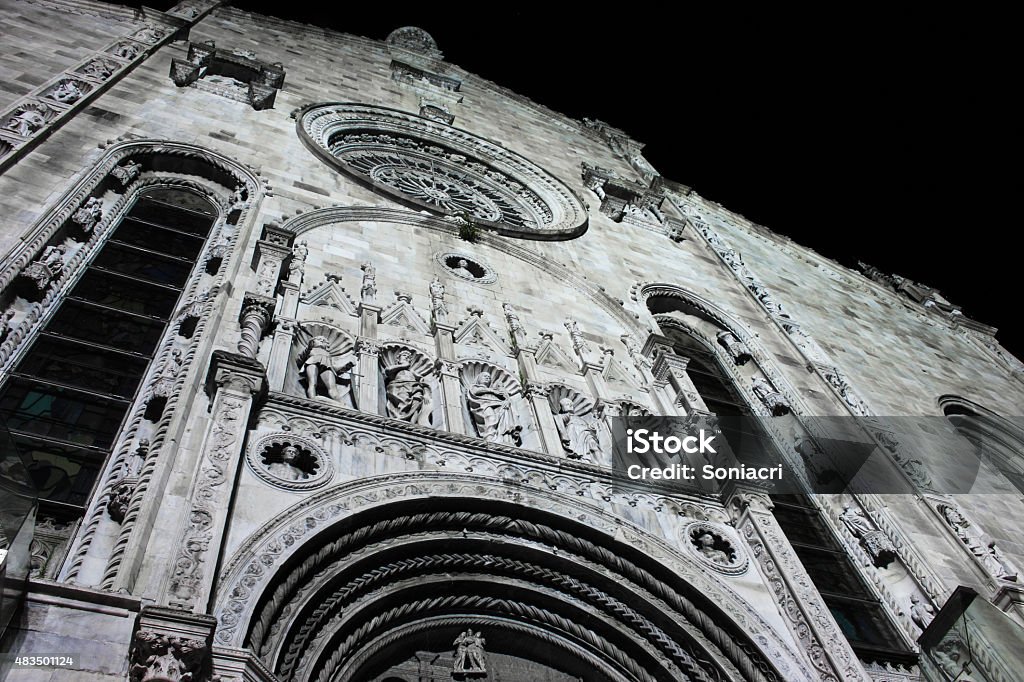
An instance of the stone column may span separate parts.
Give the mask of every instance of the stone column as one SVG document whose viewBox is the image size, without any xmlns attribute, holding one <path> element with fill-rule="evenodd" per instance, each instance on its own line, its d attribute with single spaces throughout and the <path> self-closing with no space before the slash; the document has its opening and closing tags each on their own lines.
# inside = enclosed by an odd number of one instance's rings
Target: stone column
<svg viewBox="0 0 1024 682">
<path fill-rule="evenodd" d="M 289 360 L 293 343 L 295 328 L 297 323 L 294 318 L 279 317 L 276 324 L 271 347 L 270 357 L 268 361 L 268 386 L 270 390 L 277 391 L 283 390 L 285 380 L 289 370 Z"/>
<path fill-rule="evenodd" d="M 380 403 L 378 373 L 379 375 L 379 344 L 377 340 L 377 327 L 381 310 L 380 306 L 365 301 L 359 304 L 360 326 L 360 333 L 356 346 L 358 356 L 357 377 L 358 387 L 355 396 L 357 408 L 364 413 L 379 414 Z"/>
<path fill-rule="evenodd" d="M 464 434 L 468 432 L 463 416 L 462 403 L 462 388 L 458 362 L 455 355 L 454 336 L 455 326 L 447 323 L 434 320 L 432 324 L 432 330 L 435 341 L 435 348 L 438 359 L 438 376 L 440 387 L 442 405 L 445 419 L 445 426 L 449 432 Z"/>
<path fill-rule="evenodd" d="M 757 564 L 765 582 L 772 590 L 774 599 L 796 642 L 802 647 L 808 665 L 813 668 L 821 679 L 838 679 L 846 681 L 871 682 L 871 678 L 865 671 L 814 585 L 784 533 L 771 512 L 773 506 L 769 497 L 763 490 L 747 485 L 728 486 L 723 497 L 726 501 L 737 531 L 746 544 L 748 553 Z"/>
<path fill-rule="evenodd" d="M 256 294 L 247 293 L 244 297 L 240 315 L 240 339 L 237 346 L 239 353 L 246 357 L 255 359 L 258 353 L 259 342 L 269 327 L 276 305 L 276 299 Z"/>
<path fill-rule="evenodd" d="M 175 546 L 177 550 L 165 596 L 168 604 L 179 609 L 198 614 L 206 612 L 217 565 L 234 482 L 240 462 L 248 423 L 255 398 L 264 388 L 265 380 L 262 365 L 250 358 L 221 351 L 214 351 L 207 379 L 208 391 L 213 392 L 210 426 L 203 443 L 198 469 L 186 498 L 192 502 Z"/>
</svg>

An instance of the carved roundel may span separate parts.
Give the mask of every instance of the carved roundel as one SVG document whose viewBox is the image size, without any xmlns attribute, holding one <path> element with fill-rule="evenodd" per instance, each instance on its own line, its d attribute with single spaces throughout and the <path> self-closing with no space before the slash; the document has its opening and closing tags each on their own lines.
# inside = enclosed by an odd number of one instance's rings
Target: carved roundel
<svg viewBox="0 0 1024 682">
<path fill-rule="evenodd" d="M 276 487 L 292 490 L 309 490 L 324 486 L 331 480 L 333 473 L 333 466 L 329 458 L 320 447 L 306 438 L 285 432 L 280 432 L 267 435 L 259 439 L 248 449 L 246 460 L 249 467 L 260 479 Z"/>
<path fill-rule="evenodd" d="M 587 212 L 582 202 L 568 187 L 527 159 L 487 140 L 430 119 L 391 109 L 354 104 L 328 104 L 306 107 L 297 117 L 299 135 L 308 147 L 331 165 L 380 191 L 407 204 L 439 214 L 462 218 L 505 235 L 533 239 L 559 240 L 577 237 L 587 229 Z"/>
<path fill-rule="evenodd" d="M 714 571 L 729 575 L 740 575 L 746 571 L 749 561 L 733 534 L 722 527 L 702 521 L 696 521 L 685 526 L 681 533 L 683 544 L 690 555 L 695 557 L 703 564 Z"/>
<path fill-rule="evenodd" d="M 450 274 L 465 280 L 478 284 L 491 284 L 498 278 L 496 272 L 477 258 L 461 252 L 440 252 L 435 255 L 435 259 Z"/>
</svg>

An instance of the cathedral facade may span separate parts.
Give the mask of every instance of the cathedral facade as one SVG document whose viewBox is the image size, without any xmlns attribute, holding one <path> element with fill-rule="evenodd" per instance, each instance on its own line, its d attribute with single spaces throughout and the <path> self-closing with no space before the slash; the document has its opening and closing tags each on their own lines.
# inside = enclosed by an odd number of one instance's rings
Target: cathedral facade
<svg viewBox="0 0 1024 682">
<path fill-rule="evenodd" d="M 449 63 L 429 33 L 411 26 L 373 40 L 266 17 L 202 0 L 186 0 L 167 12 L 129 9 L 92 0 L 0 0 L 5 31 L 0 40 L 0 371 L 0 406 L 6 425 L 2 674 L 11 680 L 256 681 L 741 681 L 1016 679 L 1008 643 L 1024 621 L 1021 430 L 1010 420 L 1024 400 L 1024 366 L 997 343 L 994 329 L 967 318 L 935 290 L 867 267 L 855 273 L 660 175 L 642 156 L 642 145 L 607 122 L 570 119 Z M 612 461 L 612 421 L 639 414 L 714 422 L 717 415 L 757 418 L 783 462 L 806 478 L 829 449 L 823 418 L 845 418 L 876 451 L 878 476 L 908 489 L 780 495 L 746 480 L 673 490 L 624 485 Z M 960 585 L 992 612 L 979 637 L 945 635 L 930 649 L 920 641 Z M 994 444 L 983 495 L 949 485 L 947 464 L 982 441 Z M 13 661 L 15 655 L 59 657 L 48 665 Z"/>
</svg>

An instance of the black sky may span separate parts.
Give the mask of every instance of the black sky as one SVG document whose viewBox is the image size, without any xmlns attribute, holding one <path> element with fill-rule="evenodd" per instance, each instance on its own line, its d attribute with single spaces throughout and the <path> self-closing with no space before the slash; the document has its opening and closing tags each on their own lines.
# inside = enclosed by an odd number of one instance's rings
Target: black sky
<svg viewBox="0 0 1024 682">
<path fill-rule="evenodd" d="M 407 10 L 388 3 L 351 4 L 235 2 L 242 8 L 380 39 L 399 26 L 418 25 L 433 34 L 448 61 L 575 118 L 600 118 L 646 143 L 645 156 L 665 176 L 693 187 L 702 195 L 851 267 L 861 260 L 937 288 L 969 316 L 1000 328 L 999 339 L 1018 355 L 1024 354 L 1024 325 L 1017 324 L 1018 216 L 1010 212 L 1011 190 L 1017 190 L 1019 109 L 1011 96 L 1020 89 L 1019 54 L 1011 54 L 1013 24 L 1007 16 L 896 10 L 875 14 L 852 8 L 780 14 L 777 6 L 752 13 L 730 5 L 713 17 L 686 7 L 668 12 L 638 3 L 554 8 L 509 10 L 507 3 L 478 3 L 464 7 L 425 2 Z"/>
</svg>

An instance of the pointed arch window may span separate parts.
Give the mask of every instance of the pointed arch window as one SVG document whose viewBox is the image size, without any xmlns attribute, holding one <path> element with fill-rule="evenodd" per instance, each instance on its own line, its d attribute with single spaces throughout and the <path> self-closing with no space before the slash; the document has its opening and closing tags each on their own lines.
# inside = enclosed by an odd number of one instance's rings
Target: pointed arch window
<svg viewBox="0 0 1024 682">
<path fill-rule="evenodd" d="M 31 462 L 30 470 L 44 503 L 73 514 L 84 506 L 144 378 L 218 214 L 214 206 L 197 194 L 183 189 L 150 189 L 140 194 L 91 261 L 0 388 L 0 410 L 17 445 Z"/>
</svg>

